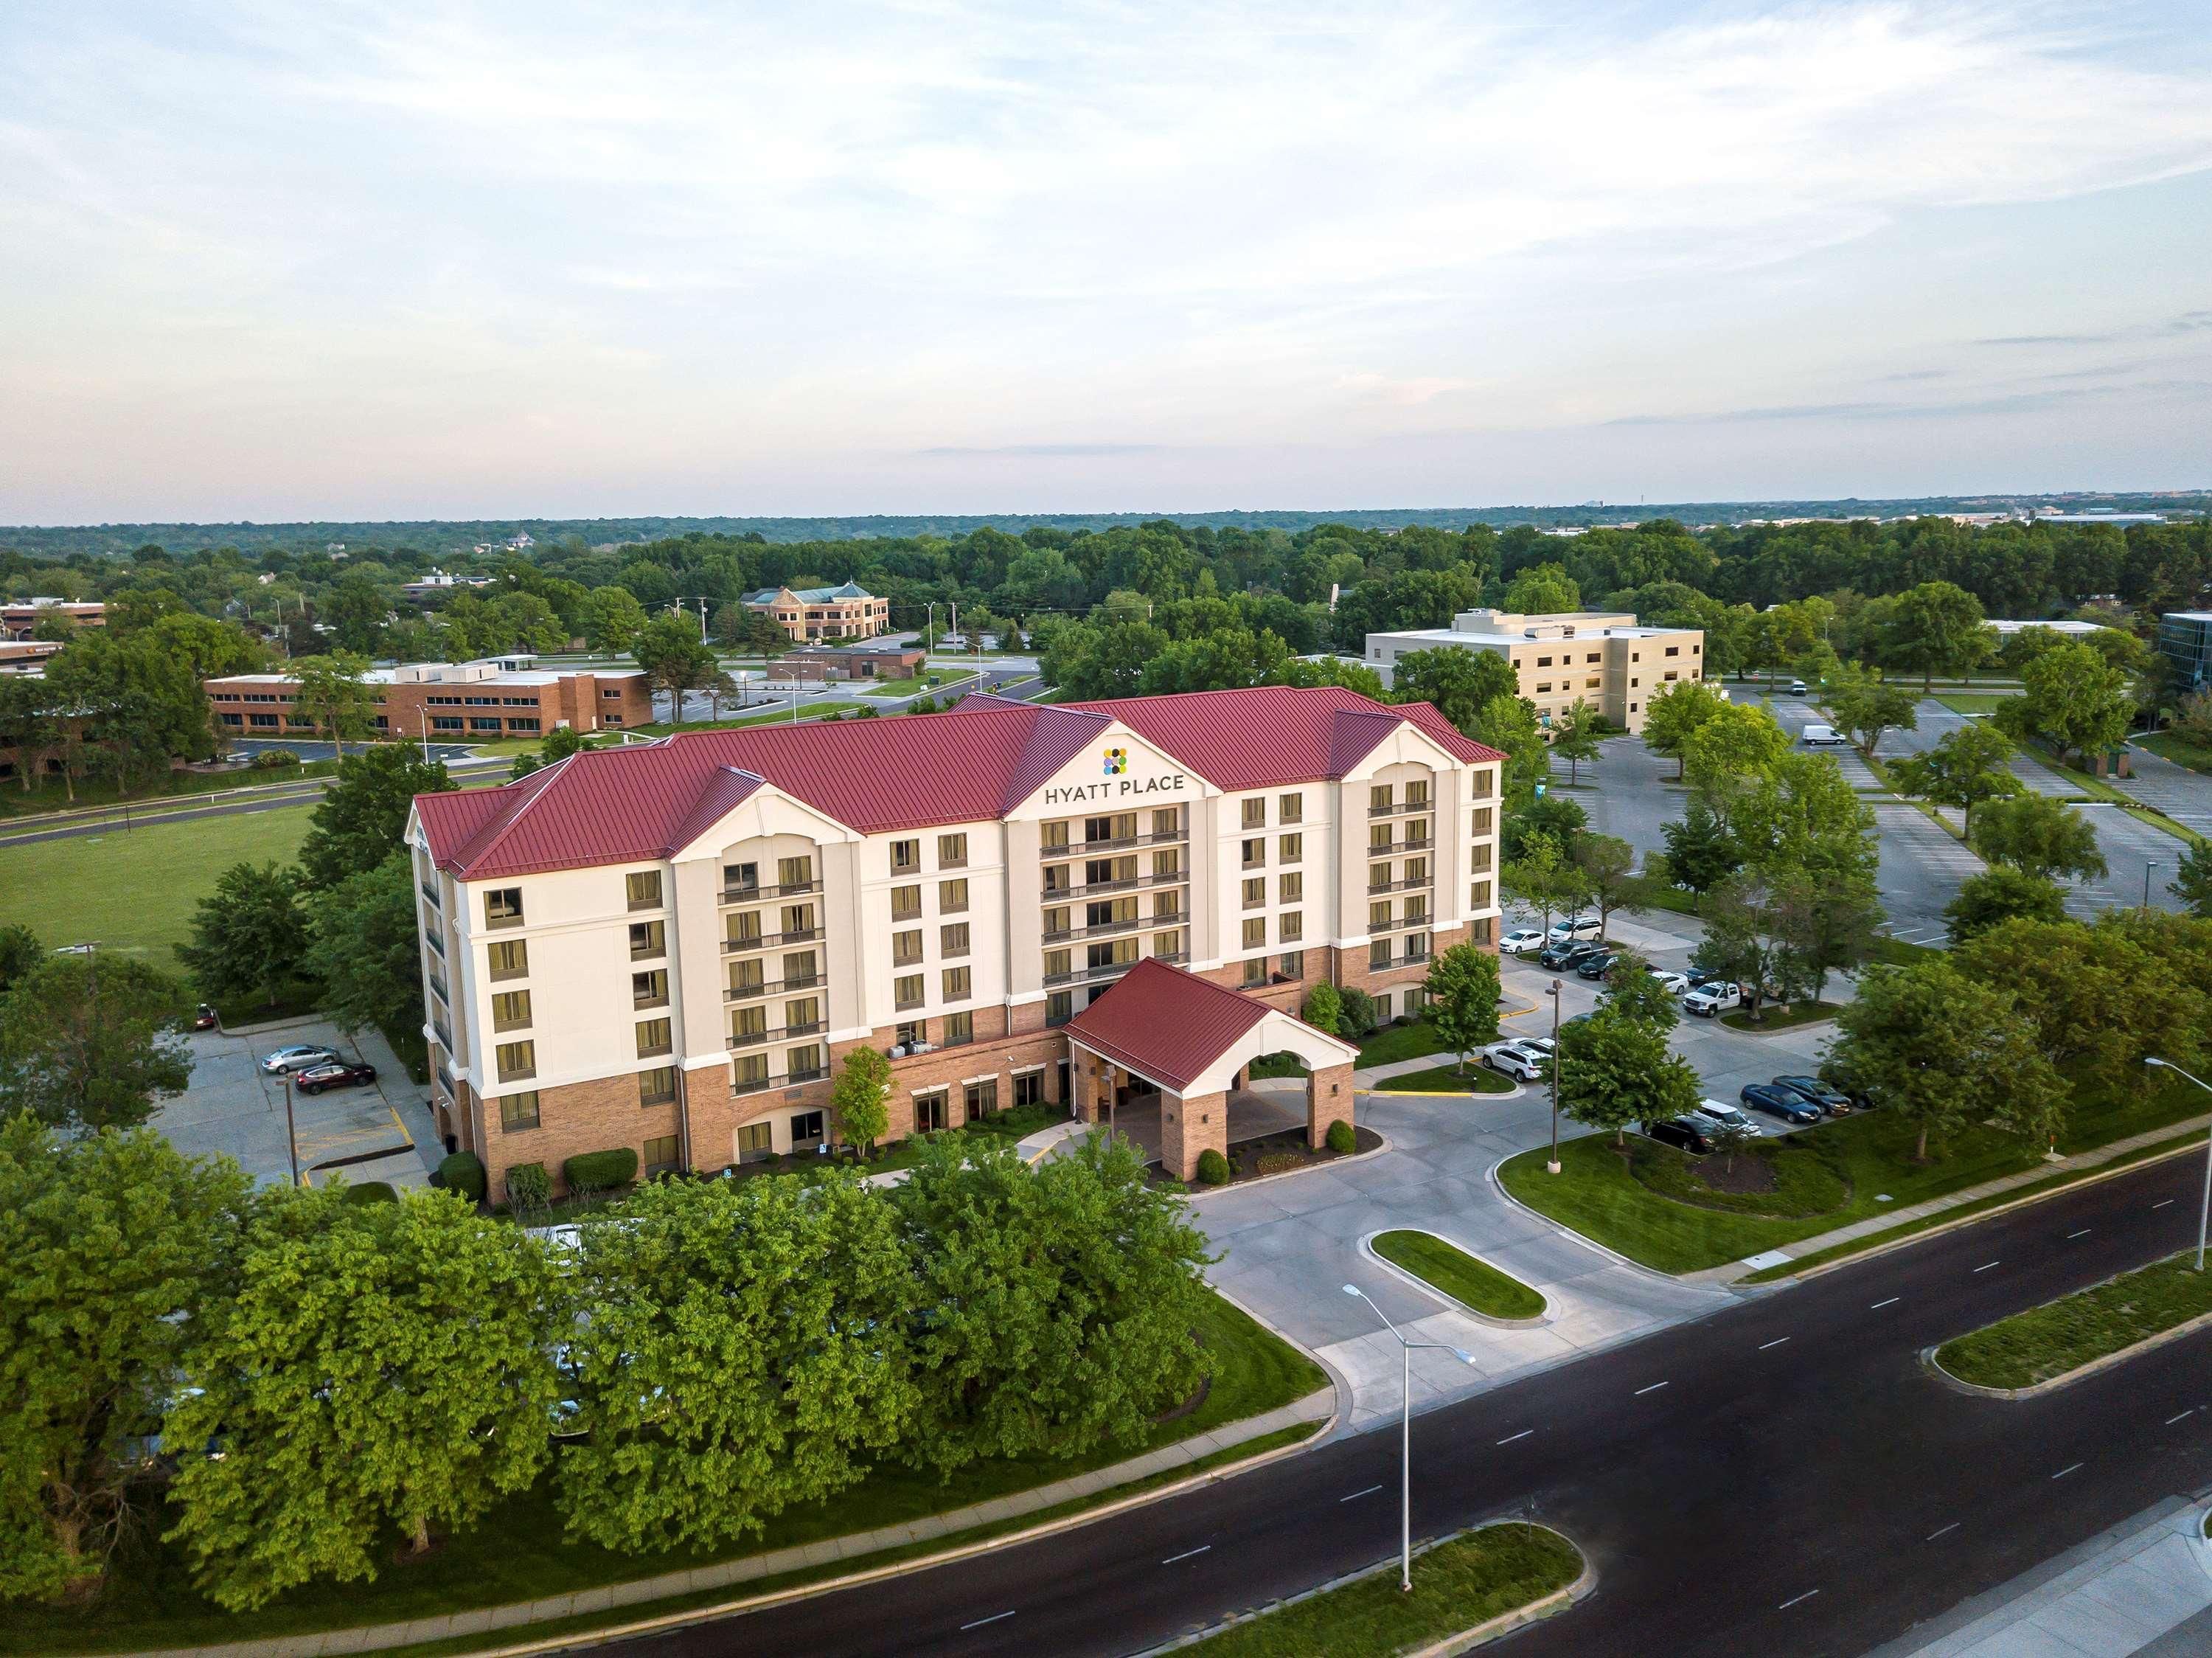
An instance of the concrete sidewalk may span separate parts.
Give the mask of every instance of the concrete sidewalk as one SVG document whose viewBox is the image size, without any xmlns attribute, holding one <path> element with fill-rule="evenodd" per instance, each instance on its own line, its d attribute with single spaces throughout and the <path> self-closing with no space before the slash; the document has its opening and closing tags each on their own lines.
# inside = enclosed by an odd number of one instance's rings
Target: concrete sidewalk
<svg viewBox="0 0 2212 1658">
<path fill-rule="evenodd" d="M 2171 1658 L 2212 1652 L 2212 1551 L 2203 1537 L 2203 1504 L 2178 1496 L 2127 1521 L 1870 1655 L 1869 1658 L 2124 1658 L 2135 1653 Z"/>
</svg>

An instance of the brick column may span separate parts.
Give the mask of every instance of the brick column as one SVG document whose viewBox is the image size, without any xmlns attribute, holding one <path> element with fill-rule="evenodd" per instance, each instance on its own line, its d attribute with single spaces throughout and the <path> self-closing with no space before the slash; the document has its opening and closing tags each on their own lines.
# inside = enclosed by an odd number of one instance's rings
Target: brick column
<svg viewBox="0 0 2212 1658">
<path fill-rule="evenodd" d="M 1070 1046 L 1073 1115 L 1078 1121 L 1096 1124 L 1103 1120 L 1103 1088 L 1111 1088 L 1110 1078 L 1102 1082 L 1099 1074 L 1104 1064 L 1091 1053 Z"/>
<path fill-rule="evenodd" d="M 1310 1073 L 1307 1090 L 1309 1143 L 1310 1147 L 1317 1149 L 1324 1146 L 1329 1125 L 1339 1120 L 1352 1123 L 1354 1101 L 1353 1065 L 1348 1062 Z"/>
<path fill-rule="evenodd" d="M 1225 1154 L 1227 1144 L 1227 1096 L 1221 1093 L 1187 1097 L 1164 1091 L 1161 1096 L 1161 1159 L 1165 1173 L 1188 1182 L 1194 1178 L 1200 1154 L 1209 1149 Z"/>
</svg>

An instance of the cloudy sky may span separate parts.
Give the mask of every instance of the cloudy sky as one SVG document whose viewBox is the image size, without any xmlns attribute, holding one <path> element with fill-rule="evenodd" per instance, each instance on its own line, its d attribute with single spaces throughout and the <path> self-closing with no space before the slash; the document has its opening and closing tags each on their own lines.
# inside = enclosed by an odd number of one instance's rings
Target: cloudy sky
<svg viewBox="0 0 2212 1658">
<path fill-rule="evenodd" d="M 2202 0 L 2014 4 L 1475 0 L 1462 4 L 915 3 L 221 3 L 15 0 L 0 19 L 0 521 L 1369 507 L 2212 485 L 2212 40 Z"/>
</svg>

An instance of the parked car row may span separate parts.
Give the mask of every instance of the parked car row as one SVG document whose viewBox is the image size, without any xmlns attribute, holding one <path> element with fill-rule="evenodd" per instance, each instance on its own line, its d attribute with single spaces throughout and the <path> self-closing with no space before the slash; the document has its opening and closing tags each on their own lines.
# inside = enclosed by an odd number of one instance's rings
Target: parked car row
<svg viewBox="0 0 2212 1658">
<path fill-rule="evenodd" d="M 1827 1116 L 1841 1116 L 1865 1107 L 1868 1102 L 1862 1097 L 1852 1097 L 1815 1076 L 1797 1075 L 1777 1076 L 1771 1082 L 1749 1084 L 1741 1090 L 1740 1099 L 1745 1106 L 1796 1125 L 1814 1123 Z"/>
<path fill-rule="evenodd" d="M 357 1060 L 348 1060 L 336 1050 L 321 1045 L 293 1045 L 276 1051 L 261 1059 L 259 1068 L 265 1076 L 287 1077 L 301 1094 L 313 1094 L 329 1088 L 364 1085 L 374 1082 L 377 1073 L 373 1066 Z"/>
<path fill-rule="evenodd" d="M 1551 1039 L 1543 1037 L 1526 1037 L 1504 1040 L 1487 1045 L 1481 1051 L 1482 1060 L 1490 1069 L 1522 1082 L 1539 1081 L 1549 1076 L 1554 1045 Z"/>
</svg>

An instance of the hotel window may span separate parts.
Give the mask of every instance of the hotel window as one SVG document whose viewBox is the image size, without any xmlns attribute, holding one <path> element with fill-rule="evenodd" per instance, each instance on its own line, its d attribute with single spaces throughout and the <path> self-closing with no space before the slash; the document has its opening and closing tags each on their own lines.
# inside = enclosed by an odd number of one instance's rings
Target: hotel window
<svg viewBox="0 0 2212 1658">
<path fill-rule="evenodd" d="M 767 1033 L 766 1011 L 763 1007 L 755 1005 L 733 1009 L 730 1017 L 730 1041 L 736 1045 L 756 1044 L 765 1039 Z"/>
<path fill-rule="evenodd" d="M 540 1123 L 539 1098 L 538 1091 L 531 1090 L 501 1096 L 498 1101 L 500 1122 L 503 1132 L 512 1132 L 538 1128 Z"/>
<path fill-rule="evenodd" d="M 947 1015 L 944 1022 L 944 1041 L 946 1045 L 954 1045 L 965 1044 L 974 1040 L 973 1012 L 962 1011 Z"/>
<path fill-rule="evenodd" d="M 1429 844 L 1431 823 L 1430 820 L 1425 818 L 1407 820 L 1405 826 L 1406 844 L 1410 847 L 1425 846 Z"/>
<path fill-rule="evenodd" d="M 1492 808 L 1478 808 L 1473 814 L 1473 833 L 1479 837 L 1488 836 L 1493 832 L 1494 816 Z"/>
<path fill-rule="evenodd" d="M 1264 948 L 1267 942 L 1265 917 L 1256 917 L 1246 918 L 1242 924 L 1242 947 L 1247 950 Z"/>
<path fill-rule="evenodd" d="M 1048 936 L 1064 936 L 1072 930 L 1072 911 L 1067 906 L 1056 906 L 1045 911 L 1043 919 L 1044 932 Z"/>
<path fill-rule="evenodd" d="M 1371 971 L 1387 968 L 1391 966 L 1390 942 L 1385 939 L 1377 939 L 1370 942 L 1369 966 Z"/>
<path fill-rule="evenodd" d="M 787 1033 L 799 1033 L 819 1028 L 823 1023 L 821 998 L 811 997 L 792 1000 L 785 1004 L 785 1027 Z"/>
<path fill-rule="evenodd" d="M 894 1028 L 894 1044 L 902 1047 L 911 1047 L 925 1042 L 926 1021 L 906 1021 L 896 1024 Z"/>
<path fill-rule="evenodd" d="M 1597 676 L 1592 676 L 1585 680 L 1585 689 L 1595 690 L 1601 688 L 1601 679 Z"/>
<path fill-rule="evenodd" d="M 1065 978 L 1072 974 L 1072 952 L 1065 948 L 1046 952 L 1044 957 L 1044 975 L 1047 979 Z"/>
<path fill-rule="evenodd" d="M 494 1030 L 505 1031 L 526 1027 L 532 1023 L 531 992 L 525 991 L 495 993 L 492 999 Z"/>
<path fill-rule="evenodd" d="M 1304 978 L 1304 952 L 1294 951 L 1283 954 L 1278 960 L 1277 974 L 1285 980 L 1297 980 Z"/>
<path fill-rule="evenodd" d="M 1137 899 L 1132 896 L 1091 902 L 1085 905 L 1085 930 L 1108 929 L 1124 923 L 1133 923 L 1138 917 Z"/>
<path fill-rule="evenodd" d="M 923 958 L 923 936 L 921 930 L 915 929 L 895 933 L 892 937 L 894 966 L 908 966 L 919 963 Z"/>
<path fill-rule="evenodd" d="M 726 896 L 732 896 L 757 890 L 758 885 L 758 867 L 756 862 L 725 864 L 723 870 L 723 885 Z"/>
<path fill-rule="evenodd" d="M 1073 884 L 1073 866 L 1062 863 L 1048 866 L 1044 871 L 1042 890 L 1047 893 L 1064 893 L 1071 890 Z"/>
<path fill-rule="evenodd" d="M 1388 784 L 1370 785 L 1370 814 L 1383 814 L 1391 812 L 1395 807 L 1395 792 L 1393 787 Z"/>
<path fill-rule="evenodd" d="M 1182 869 L 1181 853 L 1176 850 L 1154 852 L 1152 858 L 1152 874 L 1156 880 L 1170 879 L 1179 875 Z"/>
<path fill-rule="evenodd" d="M 1012 1104 L 1017 1108 L 1045 1104 L 1044 1088 L 1045 1072 L 1041 1069 L 1014 1076 Z"/>
<path fill-rule="evenodd" d="M 924 997 L 924 976 L 919 973 L 900 976 L 894 980 L 894 1006 L 902 1009 L 921 1006 Z"/>
<path fill-rule="evenodd" d="M 535 1076 L 534 1041 L 525 1040 L 499 1045 L 495 1051 L 498 1080 L 507 1081 Z"/>
<path fill-rule="evenodd" d="M 677 1095 L 677 1070 L 673 1065 L 653 1068 L 638 1073 L 638 1080 L 641 1107 L 651 1107 L 673 1103 Z"/>
<path fill-rule="evenodd" d="M 966 1120 L 972 1121 L 981 1116 L 995 1113 L 998 1108 L 996 1078 L 966 1084 L 963 1104 Z"/>
<path fill-rule="evenodd" d="M 1286 794 L 1279 796 L 1279 820 L 1281 825 L 1287 826 L 1303 822 L 1302 795 L 1298 794 Z"/>
<path fill-rule="evenodd" d="M 506 888 L 487 892 L 484 896 L 486 923 L 489 929 L 521 925 L 524 922 L 524 909 L 521 888 Z"/>
<path fill-rule="evenodd" d="M 890 869 L 895 873 L 907 873 L 918 870 L 921 867 L 920 852 L 920 842 L 917 838 L 894 841 L 890 847 Z"/>
<path fill-rule="evenodd" d="M 1393 917 L 1391 905 L 1388 899 L 1370 904 L 1370 930 L 1376 931 L 1388 930 L 1391 926 Z"/>
<path fill-rule="evenodd" d="M 634 1009 L 667 1006 L 669 1001 L 668 974 L 665 968 L 632 974 Z"/>
<path fill-rule="evenodd" d="M 1407 783 L 1406 793 L 1406 804 L 1409 809 L 1426 808 L 1430 797 L 1430 784 L 1426 779 L 1415 779 Z"/>
<path fill-rule="evenodd" d="M 1243 882 L 1243 906 L 1248 909 L 1263 907 L 1266 902 L 1267 881 L 1264 876 L 1246 878 Z"/>
<path fill-rule="evenodd" d="M 633 960 L 665 955 L 665 922 L 656 921 L 629 923 L 629 955 Z"/>
<path fill-rule="evenodd" d="M 769 1122 L 763 1121 L 739 1125 L 735 1133 L 735 1145 L 739 1163 L 761 1160 L 773 1150 L 772 1126 Z"/>
<path fill-rule="evenodd" d="M 1550 682 L 1540 682 L 1535 687 L 1535 693 L 1540 695 L 1551 693 L 1553 687 Z"/>
<path fill-rule="evenodd" d="M 1182 954 L 1182 936 L 1178 930 L 1155 934 L 1152 939 L 1152 954 L 1158 957 L 1170 958 Z"/>
<path fill-rule="evenodd" d="M 1405 941 L 1406 959 L 1409 961 L 1425 960 L 1430 955 L 1431 938 L 1426 933 L 1414 933 L 1407 936 Z"/>
<path fill-rule="evenodd" d="M 918 884 L 893 887 L 890 896 L 893 920 L 907 920 L 918 918 L 921 911 L 921 887 Z"/>
<path fill-rule="evenodd" d="M 948 1126 L 949 1094 L 946 1090 L 941 1088 L 913 1096 L 914 1133 L 941 1132 Z"/>
<path fill-rule="evenodd" d="M 814 984 L 818 977 L 817 957 L 812 950 L 786 954 L 781 960 L 782 981 L 787 989 L 799 988 Z"/>
<path fill-rule="evenodd" d="M 1588 653 L 1585 660 L 1588 664 L 1595 665 L 1601 661 L 1601 653 L 1594 651 Z"/>
<path fill-rule="evenodd" d="M 1303 901 L 1303 875 L 1301 872 L 1289 872 L 1279 876 L 1278 881 L 1279 901 L 1286 904 Z"/>
<path fill-rule="evenodd" d="M 636 1053 L 641 1058 L 668 1053 L 672 1047 L 672 1022 L 668 1018 L 638 1022 L 635 1027 Z"/>
<path fill-rule="evenodd" d="M 1279 837 L 1279 851 L 1280 862 L 1286 863 L 1301 863 L 1303 853 L 1303 834 L 1287 834 Z"/>
<path fill-rule="evenodd" d="M 778 861 L 779 885 L 787 891 L 806 890 L 813 884 L 813 858 L 809 855 L 781 858 Z"/>
<path fill-rule="evenodd" d="M 1181 919 L 1182 913 L 1181 900 L 1178 894 L 1171 891 L 1163 891 L 1154 895 L 1153 917 L 1158 920 Z"/>
<path fill-rule="evenodd" d="M 940 929 L 940 954 L 947 959 L 967 955 L 970 949 L 969 925 L 966 923 L 944 924 Z"/>
<path fill-rule="evenodd" d="M 1048 1028 L 1066 1024 L 1073 1017 L 1073 991 L 1060 991 L 1048 993 L 1046 1003 L 1046 1022 Z"/>
<path fill-rule="evenodd" d="M 761 1053 L 741 1054 L 733 1059 L 732 1069 L 732 1086 L 733 1093 L 764 1086 L 769 1079 L 768 1056 Z"/>
<path fill-rule="evenodd" d="M 820 1044 L 813 1044 L 786 1051 L 787 1074 L 788 1080 L 794 1082 L 811 1080 L 827 1074 L 826 1052 Z"/>
<path fill-rule="evenodd" d="M 1404 921 L 1409 923 L 1425 923 L 1428 918 L 1427 898 L 1421 894 L 1413 894 L 1405 899 Z"/>
<path fill-rule="evenodd" d="M 1155 837 L 1176 835 L 1181 833 L 1182 826 L 1182 808 L 1168 808 L 1153 810 L 1152 820 L 1152 832 Z"/>
<path fill-rule="evenodd" d="M 747 948 L 758 945 L 763 941 L 762 914 L 757 911 L 745 911 L 730 916 L 726 921 L 726 937 L 731 947 Z"/>
<path fill-rule="evenodd" d="M 1429 878 L 1428 861 L 1425 858 L 1408 858 L 1403 867 L 1403 880 L 1406 884 L 1425 883 Z"/>
<path fill-rule="evenodd" d="M 1109 816 L 1088 818 L 1085 821 L 1085 839 L 1087 844 L 1096 844 L 1110 840 L 1115 838 L 1115 820 Z"/>
<path fill-rule="evenodd" d="M 1474 775 L 1473 794 L 1474 798 L 1484 799 L 1492 797 L 1495 791 L 1497 774 L 1495 767 L 1477 771 Z"/>
<path fill-rule="evenodd" d="M 661 874 L 657 870 L 629 873 L 625 878 L 629 910 L 635 911 L 660 908 L 663 903 Z"/>
<path fill-rule="evenodd" d="M 733 997 L 760 991 L 764 986 L 764 965 L 757 958 L 732 964 L 728 981 L 729 992 Z"/>
<path fill-rule="evenodd" d="M 968 837 L 964 832 L 940 834 L 938 838 L 938 856 L 940 868 L 953 868 L 964 867 L 968 860 Z"/>
<path fill-rule="evenodd" d="M 503 941 L 492 942 L 489 948 L 489 977 L 495 981 L 526 976 L 529 972 L 526 943 L 522 941 Z"/>
<path fill-rule="evenodd" d="M 940 913 L 960 913 L 969 908 L 969 883 L 965 878 L 939 881 L 939 886 Z"/>
<path fill-rule="evenodd" d="M 1491 903 L 1492 884 L 1488 880 L 1473 882 L 1470 890 L 1470 907 L 1477 910 L 1487 908 Z"/>
<path fill-rule="evenodd" d="M 1066 820 L 1043 823 L 1041 827 L 1041 844 L 1047 851 L 1066 849 L 1070 843 L 1069 836 L 1070 826 Z"/>
<path fill-rule="evenodd" d="M 1267 983 L 1268 976 L 1268 966 L 1265 957 L 1255 957 L 1246 960 L 1243 965 L 1243 983 L 1249 987 L 1261 985 Z"/>
<path fill-rule="evenodd" d="M 1263 796 L 1245 799 L 1241 804 L 1242 814 L 1242 826 L 1248 830 L 1266 826 L 1266 803 Z"/>
<path fill-rule="evenodd" d="M 1370 832 L 1370 855 L 1387 854 L 1393 844 L 1393 832 L 1390 826 L 1387 823 L 1371 825 Z"/>
<path fill-rule="evenodd" d="M 650 1137 L 644 1142 L 643 1172 L 649 1177 L 672 1172 L 678 1168 L 679 1161 L 678 1136 Z"/>
<path fill-rule="evenodd" d="M 1266 861 L 1265 848 L 1267 844 L 1261 839 L 1247 839 L 1242 842 L 1242 866 L 1247 869 L 1264 867 Z"/>
<path fill-rule="evenodd" d="M 1127 965 L 1134 961 L 1137 954 L 1136 940 L 1126 937 L 1106 942 L 1086 946 L 1086 970 L 1099 971 Z"/>
<path fill-rule="evenodd" d="M 970 970 L 966 965 L 942 969 L 942 983 L 943 998 L 947 1001 L 966 1000 L 971 994 Z"/>
<path fill-rule="evenodd" d="M 1668 670 L 1664 676 L 1665 682 L 1674 682 L 1677 678 L 1677 674 L 1672 670 Z"/>
<path fill-rule="evenodd" d="M 1302 911 L 1288 911 L 1279 917 L 1279 942 L 1286 943 L 1302 940 Z"/>
<path fill-rule="evenodd" d="M 1470 849 L 1470 869 L 1475 871 L 1484 871 L 1491 869 L 1492 848 L 1486 841 Z"/>
<path fill-rule="evenodd" d="M 1536 659 L 1536 666 L 1542 667 L 1548 667 L 1553 666 L 1553 657 L 1548 656 L 1540 656 Z"/>
</svg>

